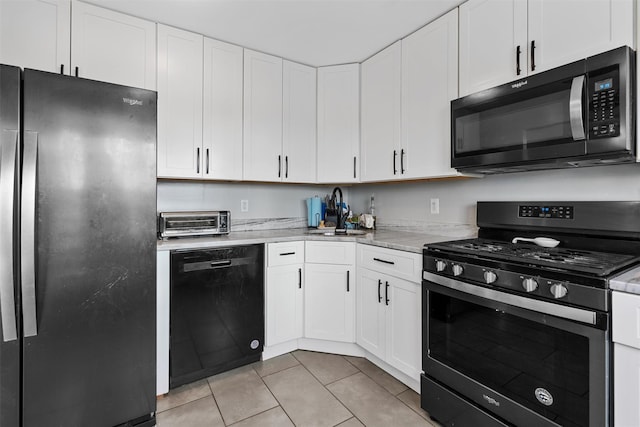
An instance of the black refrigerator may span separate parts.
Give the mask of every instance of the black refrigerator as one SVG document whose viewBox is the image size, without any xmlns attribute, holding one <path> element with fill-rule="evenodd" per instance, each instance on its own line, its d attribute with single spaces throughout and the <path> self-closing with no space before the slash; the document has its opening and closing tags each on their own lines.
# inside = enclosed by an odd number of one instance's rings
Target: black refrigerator
<svg viewBox="0 0 640 427">
<path fill-rule="evenodd" d="M 2 338 L 0 342 L 0 427 L 82 426 L 155 426 L 156 318 L 156 92 L 49 73 L 0 65 L 0 317 Z"/>
</svg>

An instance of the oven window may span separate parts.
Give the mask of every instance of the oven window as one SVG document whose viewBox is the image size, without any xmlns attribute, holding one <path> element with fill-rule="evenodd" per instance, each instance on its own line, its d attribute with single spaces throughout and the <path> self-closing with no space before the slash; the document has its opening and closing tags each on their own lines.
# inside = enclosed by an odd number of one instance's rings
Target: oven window
<svg viewBox="0 0 640 427">
<path fill-rule="evenodd" d="M 429 356 L 451 368 L 483 384 L 540 414 L 564 426 L 587 426 L 589 422 L 589 338 L 489 308 L 431 291 L 429 297 L 428 340 Z"/>
<path fill-rule="evenodd" d="M 459 116 L 455 118 L 456 155 L 475 154 L 513 150 L 524 150 L 563 140 L 572 141 L 569 111 L 570 88 L 565 85 L 566 89 L 502 106 L 493 107 Z"/>
</svg>

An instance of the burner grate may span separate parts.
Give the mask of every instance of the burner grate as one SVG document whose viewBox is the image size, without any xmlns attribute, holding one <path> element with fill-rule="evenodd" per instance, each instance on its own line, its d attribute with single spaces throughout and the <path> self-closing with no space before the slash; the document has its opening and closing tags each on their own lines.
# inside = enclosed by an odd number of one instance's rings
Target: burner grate
<svg viewBox="0 0 640 427">
<path fill-rule="evenodd" d="M 637 260 L 637 256 L 632 255 L 560 248 L 543 248 L 526 244 L 513 244 L 508 242 L 480 239 L 446 242 L 428 246 L 436 248 L 474 256 L 480 256 L 496 260 L 505 260 L 550 267 L 561 268 L 566 270 L 605 276 L 628 265 Z"/>
</svg>

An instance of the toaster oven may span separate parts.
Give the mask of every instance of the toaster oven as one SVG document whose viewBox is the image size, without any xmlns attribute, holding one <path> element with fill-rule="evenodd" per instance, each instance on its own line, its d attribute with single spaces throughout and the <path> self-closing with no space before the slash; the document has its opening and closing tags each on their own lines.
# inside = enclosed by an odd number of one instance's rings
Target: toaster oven
<svg viewBox="0 0 640 427">
<path fill-rule="evenodd" d="M 228 234 L 230 230 L 230 211 L 191 211 L 189 212 L 161 212 L 158 217 L 158 231 L 159 237 L 164 239 L 172 237 L 192 237 L 213 235 Z"/>
</svg>

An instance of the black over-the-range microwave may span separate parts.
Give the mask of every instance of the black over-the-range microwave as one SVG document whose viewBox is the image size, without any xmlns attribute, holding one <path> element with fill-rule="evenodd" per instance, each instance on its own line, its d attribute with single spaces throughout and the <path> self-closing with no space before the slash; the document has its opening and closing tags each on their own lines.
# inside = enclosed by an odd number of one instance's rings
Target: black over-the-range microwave
<svg viewBox="0 0 640 427">
<path fill-rule="evenodd" d="M 454 100 L 451 104 L 452 166 L 463 172 L 486 174 L 631 162 L 636 162 L 635 130 L 635 52 L 628 47 L 621 47 L 614 50 Z"/>
</svg>

